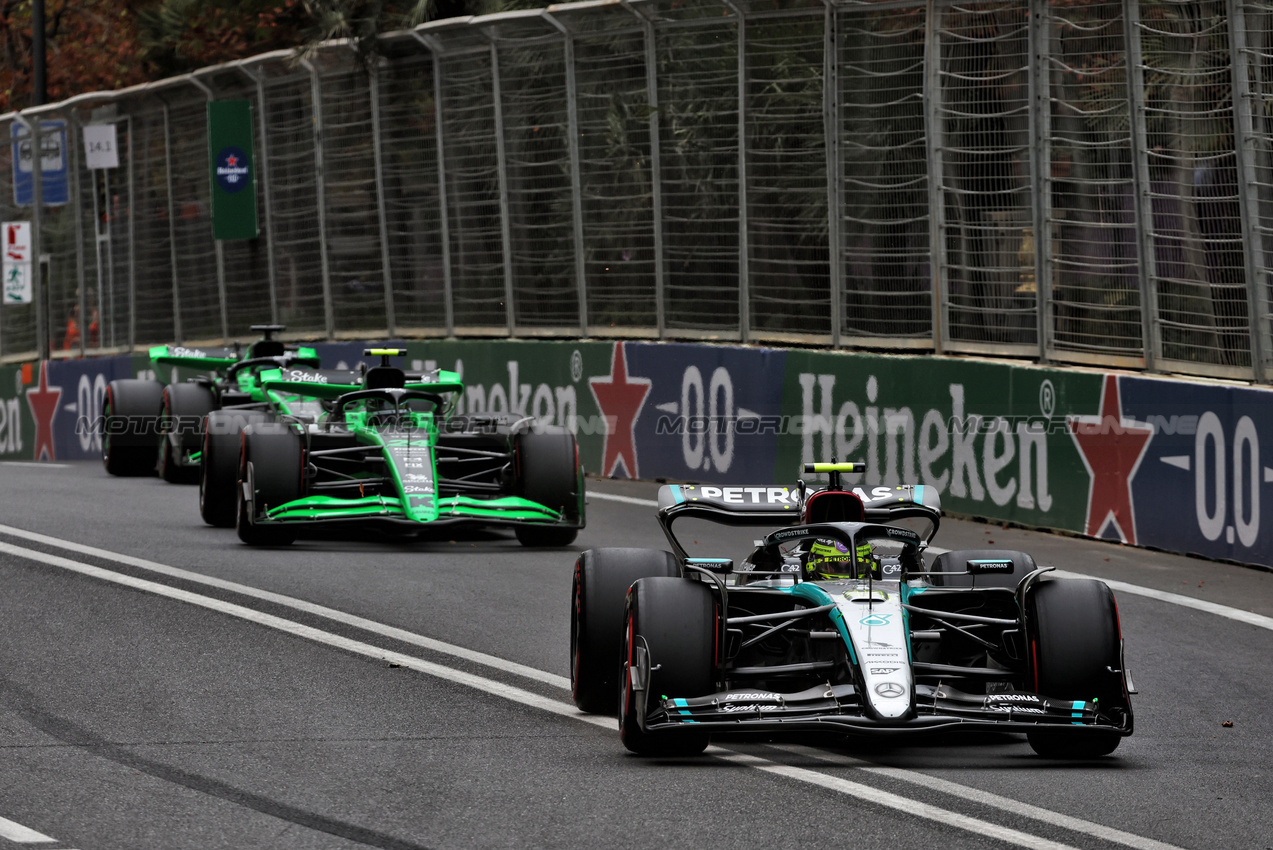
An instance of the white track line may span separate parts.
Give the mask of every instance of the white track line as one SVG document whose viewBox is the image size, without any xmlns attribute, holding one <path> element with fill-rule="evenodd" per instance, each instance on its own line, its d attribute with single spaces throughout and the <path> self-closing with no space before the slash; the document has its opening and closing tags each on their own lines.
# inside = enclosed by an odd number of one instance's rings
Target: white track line
<svg viewBox="0 0 1273 850">
<path fill-rule="evenodd" d="M 610 730 L 615 728 L 615 719 L 581 714 L 574 705 L 549 698 L 500 682 L 351 639 L 221 600 L 57 556 L 0 542 L 0 552 L 60 568 L 90 577 L 197 606 L 362 656 L 388 662 L 567 718 Z M 945 826 L 966 830 L 978 836 L 989 836 L 1018 846 L 1051 850 L 1073 850 L 1072 846 L 1058 843 L 969 816 L 808 769 L 785 766 L 758 757 L 712 747 L 710 753 L 726 761 L 816 786 L 857 799 L 861 799 Z M 1083 832 L 1090 834 L 1100 826 L 1093 824 Z"/>
<path fill-rule="evenodd" d="M 566 690 L 570 688 L 570 679 L 510 661 L 437 640 L 303 600 L 161 564 L 0 524 L 0 533 L 111 561 L 144 570 L 244 595 L 351 626 L 439 653 L 449 655 Z"/>
<path fill-rule="evenodd" d="M 507 697 L 521 703 L 609 728 L 615 726 L 612 719 L 580 715 L 576 707 L 504 683 L 471 674 L 418 658 L 378 647 L 238 605 L 155 582 L 126 575 L 65 558 L 0 542 L 0 552 L 57 567 L 83 575 L 190 604 L 360 655 L 396 664 L 499 696 Z"/>
<path fill-rule="evenodd" d="M 0 837 L 12 842 L 22 844 L 49 843 L 57 843 L 58 840 L 47 836 L 16 822 L 0 817 Z"/>
<path fill-rule="evenodd" d="M 1080 573 L 1057 569 L 1055 575 L 1073 578 L 1095 578 L 1105 583 L 1114 591 L 1136 595 L 1216 615 L 1273 631 L 1273 618 L 1238 609 L 1177 594 L 1136 585 L 1120 581 L 1101 578 Z M 589 491 L 589 497 L 657 508 L 657 502 L 652 500 L 594 492 Z M 924 552 L 940 555 L 953 550 L 929 545 Z"/>
<path fill-rule="evenodd" d="M 804 756 L 927 788 L 1072 831 L 1087 834 L 1104 841 L 1117 843 L 1140 850 L 1172 850 L 1173 846 L 1147 838 L 1083 820 L 1019 801 L 921 773 L 901 769 L 875 766 L 856 758 L 832 754 L 809 747 L 797 745 L 769 745 L 776 749 Z"/>
<path fill-rule="evenodd" d="M 69 464 L 42 462 L 6 461 L 0 461 L 0 465 L 24 467 L 53 468 L 66 468 L 70 466 Z"/>
</svg>

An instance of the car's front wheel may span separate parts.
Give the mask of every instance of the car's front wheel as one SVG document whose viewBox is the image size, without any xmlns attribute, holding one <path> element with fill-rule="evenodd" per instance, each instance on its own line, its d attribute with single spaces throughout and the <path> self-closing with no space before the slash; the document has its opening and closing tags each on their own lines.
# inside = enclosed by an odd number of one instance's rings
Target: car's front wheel
<svg viewBox="0 0 1273 850">
<path fill-rule="evenodd" d="M 1028 596 L 1027 607 L 1035 690 L 1046 697 L 1095 703 L 1102 714 L 1130 719 L 1130 703 L 1123 679 L 1121 641 L 1117 612 L 1112 592 L 1104 582 L 1092 579 L 1043 579 L 1032 587 Z M 1112 731 L 1053 730 L 1041 728 L 1027 734 L 1030 745 L 1040 757 L 1072 759 L 1095 758 L 1114 752 L 1124 736 Z"/>
<path fill-rule="evenodd" d="M 635 754 L 654 756 L 686 756 L 701 753 L 710 741 L 706 733 L 676 730 L 652 734 L 645 729 L 645 717 L 652 702 L 666 696 L 675 699 L 705 696 L 713 693 L 717 621 L 715 601 L 709 588 L 700 582 L 677 578 L 643 578 L 634 583 L 628 594 L 620 670 L 620 734 L 625 747 Z"/>
<path fill-rule="evenodd" d="M 303 490 L 304 454 L 302 437 L 289 428 L 278 423 L 262 423 L 267 430 L 257 431 L 262 425 L 250 425 L 243 433 L 242 452 L 240 462 L 240 483 L 237 489 L 236 531 L 243 542 L 252 545 L 288 545 L 296 539 L 293 528 L 257 522 L 270 508 L 277 507 L 300 498 Z M 250 492 L 252 496 L 250 502 L 246 494 Z"/>
</svg>

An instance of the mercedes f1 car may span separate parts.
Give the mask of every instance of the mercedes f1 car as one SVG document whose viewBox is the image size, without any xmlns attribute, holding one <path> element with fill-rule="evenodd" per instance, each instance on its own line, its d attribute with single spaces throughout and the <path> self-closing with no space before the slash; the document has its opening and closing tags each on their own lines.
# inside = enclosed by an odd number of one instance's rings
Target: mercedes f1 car
<svg viewBox="0 0 1273 850">
<path fill-rule="evenodd" d="M 585 524 L 584 488 L 575 439 L 569 432 L 537 429 L 530 417 L 453 415 L 464 387 L 457 374 L 440 370 L 412 377 L 390 364 L 390 358 L 407 354 L 400 349 L 369 349 L 365 353 L 383 360 L 364 374 L 294 368 L 261 373 L 262 391 L 280 408 L 288 396 L 311 399 L 318 409 L 312 415 L 280 414 L 275 421 L 252 422 L 242 432 L 240 451 L 233 458 L 237 466 L 234 515 L 239 538 L 252 545 L 290 544 L 299 533 L 325 526 L 354 523 L 413 533 L 430 526 L 465 524 L 511 526 L 522 545 L 561 546 L 569 544 Z M 231 455 L 217 444 L 218 436 L 208 428 L 202 460 L 211 478 L 222 478 Z"/>
<path fill-rule="evenodd" d="M 853 492 L 840 486 L 841 473 L 862 471 L 862 464 L 806 464 L 805 471 L 829 474 L 830 487 L 808 493 L 802 481 L 796 488 L 663 485 L 657 515 L 673 550 L 593 549 L 578 557 L 572 586 L 571 677 L 575 703 L 585 712 L 618 713 L 622 743 L 637 754 L 681 755 L 702 752 L 712 735 L 799 733 L 891 735 L 954 729 L 1024 732 L 1033 749 L 1044 757 L 1089 758 L 1110 754 L 1133 729 L 1131 680 L 1123 661 L 1123 644 L 1114 597 L 1107 585 L 1097 580 L 1055 577 L 1025 552 L 1002 550 L 945 551 L 926 565 L 923 554 L 940 524 L 940 498 L 934 487 L 918 485 Z M 736 526 L 775 526 L 737 566 L 732 559 L 690 557 L 672 529 L 685 516 Z"/>
<path fill-rule="evenodd" d="M 153 380 L 123 379 L 109 383 L 103 405 L 103 459 L 106 470 L 113 475 L 151 475 L 156 468 L 165 480 L 176 483 L 192 483 L 200 478 L 200 449 L 205 416 L 225 409 L 223 425 L 231 430 L 246 424 L 245 411 L 289 413 L 286 404 L 275 410 L 275 401 L 265 397 L 258 378 L 262 371 L 296 366 L 317 367 L 320 361 L 314 348 L 287 345 L 274 337 L 285 328 L 280 325 L 255 325 L 250 329 L 263 333 L 263 338 L 246 347 L 238 345 L 212 348 L 165 345 L 152 347 L 148 353 L 155 367 L 180 367 L 205 373 L 188 381 L 168 384 Z"/>
</svg>

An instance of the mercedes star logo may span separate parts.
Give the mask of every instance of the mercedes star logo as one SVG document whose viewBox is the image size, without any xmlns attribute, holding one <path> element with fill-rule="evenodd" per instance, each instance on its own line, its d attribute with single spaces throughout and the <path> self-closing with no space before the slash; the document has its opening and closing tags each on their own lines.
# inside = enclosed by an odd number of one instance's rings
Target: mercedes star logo
<svg viewBox="0 0 1273 850">
<path fill-rule="evenodd" d="M 905 690 L 899 683 L 889 681 L 878 684 L 874 689 L 877 694 L 885 698 L 896 698 L 902 696 Z"/>
</svg>

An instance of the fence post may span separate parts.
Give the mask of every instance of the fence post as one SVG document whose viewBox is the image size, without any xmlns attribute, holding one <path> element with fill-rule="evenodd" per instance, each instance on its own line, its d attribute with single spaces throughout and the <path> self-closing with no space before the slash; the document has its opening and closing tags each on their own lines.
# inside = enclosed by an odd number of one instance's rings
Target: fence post
<svg viewBox="0 0 1273 850">
<path fill-rule="evenodd" d="M 843 220 L 841 199 L 842 185 L 842 172 L 839 140 L 840 136 L 839 46 L 838 27 L 834 0 L 825 0 L 823 106 L 824 142 L 826 165 L 829 272 L 829 313 L 832 347 L 841 347 L 844 297 L 843 286 L 844 253 L 843 248 Z"/>
<path fill-rule="evenodd" d="M 1032 60 L 1029 73 L 1030 97 L 1031 172 L 1034 176 L 1032 189 L 1034 197 L 1033 211 L 1034 274 L 1036 283 L 1036 321 L 1040 363 L 1047 363 L 1052 349 L 1052 290 L 1051 163 L 1050 34 L 1051 20 L 1049 0 L 1031 0 L 1029 36 Z"/>
<path fill-rule="evenodd" d="M 1151 232 L 1153 219 L 1144 96 L 1144 73 L 1140 34 L 1139 0 L 1123 0 L 1124 17 L 1127 41 L 1129 102 L 1131 106 L 1130 126 L 1131 152 L 1134 169 L 1134 224 L 1137 234 L 1138 266 L 1141 292 L 1143 349 L 1146 371 L 1155 371 L 1160 352 L 1159 326 L 1155 319 L 1157 308 L 1157 277 L 1156 258 Z"/>
<path fill-rule="evenodd" d="M 32 292 L 35 303 L 36 339 L 37 358 L 41 360 L 50 359 L 50 340 L 47 294 L 42 271 L 41 254 L 42 250 L 41 231 L 43 197 L 42 184 L 42 152 L 39 114 L 32 120 L 20 114 L 16 118 L 27 127 L 31 146 L 32 178 L 32 212 L 31 235 L 32 271 Z"/>
<path fill-rule="evenodd" d="M 272 195 L 269 176 L 269 152 L 266 116 L 266 103 L 263 74 L 251 71 L 245 65 L 236 63 L 239 70 L 252 81 L 256 89 L 259 113 L 258 128 L 260 151 L 255 167 L 260 179 L 266 227 L 266 251 L 271 323 L 281 324 L 278 302 L 277 269 L 274 242 L 274 231 Z"/>
<path fill-rule="evenodd" d="M 654 25 L 650 19 L 633 7 L 625 5 L 642 23 L 644 38 L 647 90 L 649 110 L 648 127 L 650 150 L 655 281 L 656 323 L 659 338 L 664 338 L 666 330 L 665 307 L 665 273 L 664 262 L 660 140 L 657 63 Z"/>
<path fill-rule="evenodd" d="M 441 243 L 443 259 L 444 312 L 446 336 L 455 337 L 452 269 L 451 265 L 448 204 L 445 159 L 443 117 L 443 85 L 442 50 L 436 38 L 413 32 L 413 36 L 429 51 L 433 66 L 436 151 L 438 174 L 437 187 L 440 211 Z"/>
<path fill-rule="evenodd" d="M 738 275 L 739 287 L 738 300 L 740 341 L 745 344 L 750 341 L 750 294 L 749 289 L 750 275 L 748 225 L 748 182 L 746 132 L 747 99 L 748 89 L 746 54 L 746 23 L 743 8 L 729 0 L 721 0 L 724 6 L 737 17 L 737 76 L 737 129 L 738 143 L 737 166 L 738 194 Z"/>
<path fill-rule="evenodd" d="M 546 11 L 542 14 L 546 21 L 563 34 L 565 72 L 568 118 L 568 151 L 571 181 L 572 231 L 574 245 L 580 339 L 588 338 L 588 309 L 585 254 L 585 243 L 583 234 L 582 183 L 579 144 L 578 103 L 574 38 L 568 28 Z"/>
<path fill-rule="evenodd" d="M 229 337 L 228 310 L 228 303 L 225 278 L 224 255 L 222 242 L 213 235 L 214 251 L 216 265 L 219 306 L 223 341 L 228 341 Z M 188 78 L 191 83 L 202 91 L 209 103 L 213 100 L 213 92 L 209 87 L 192 74 Z M 210 195 L 212 190 L 210 185 L 209 190 Z M 108 251 L 111 246 L 108 241 Z M 211 177 L 209 172 L 209 181 Z"/>
<path fill-rule="evenodd" d="M 89 321 L 85 318 L 89 315 L 85 283 L 85 273 L 83 251 L 83 218 L 80 206 L 82 197 L 76 140 L 82 138 L 81 126 L 73 109 L 68 112 L 68 127 L 71 133 L 71 140 L 67 143 L 72 157 L 68 160 L 72 198 L 70 206 L 74 212 L 75 226 L 77 298 L 80 327 L 80 357 L 86 356 L 89 338 Z"/>
<path fill-rule="evenodd" d="M 161 96 L 157 96 L 162 106 L 167 217 L 167 225 L 169 244 L 169 256 L 171 265 L 172 299 L 174 341 L 179 344 L 185 342 L 181 314 L 179 259 L 176 243 L 175 202 L 172 174 L 170 111 L 169 103 Z"/>
<path fill-rule="evenodd" d="M 944 138 L 941 114 L 941 72 L 940 7 L 936 0 L 928 0 L 926 8 L 926 34 L 924 92 L 927 154 L 929 180 L 928 184 L 930 227 L 930 272 L 932 277 L 933 317 L 933 337 L 935 353 L 943 353 L 946 335 L 950 325 L 949 304 L 944 197 L 944 174 L 942 159 Z"/>
<path fill-rule="evenodd" d="M 1232 76 L 1232 93 L 1235 128 L 1235 150 L 1241 229 L 1243 236 L 1253 378 L 1260 383 L 1266 379 L 1264 358 L 1269 350 L 1268 323 L 1263 314 L 1261 293 L 1266 292 L 1259 255 L 1263 254 L 1263 241 L 1258 229 L 1259 216 L 1255 164 L 1256 159 L 1250 90 L 1246 19 L 1239 0 L 1227 0 L 1227 14 L 1229 21 Z"/>
<path fill-rule="evenodd" d="M 372 132 L 374 170 L 376 182 L 377 212 L 379 224 L 386 322 L 388 335 L 392 337 L 396 335 L 396 320 L 391 268 L 391 257 L 388 242 L 389 231 L 384 193 L 385 187 L 380 114 L 379 63 L 373 59 L 368 79 Z"/>
<path fill-rule="evenodd" d="M 302 59 L 300 63 L 311 75 L 311 102 L 314 132 L 316 193 L 318 212 L 321 275 L 324 305 L 326 335 L 329 340 L 335 337 L 334 309 L 331 286 L 326 227 L 324 133 L 322 117 L 322 89 L 317 69 L 309 59 Z"/>
<path fill-rule="evenodd" d="M 136 344 L 136 245 L 135 160 L 133 139 L 131 135 L 132 123 L 130 115 L 124 118 L 125 132 L 128 144 L 128 240 L 129 246 L 128 291 L 129 318 L 128 327 L 128 351 L 132 352 Z M 223 324 L 225 321 L 225 309 L 223 305 Z"/>
<path fill-rule="evenodd" d="M 508 184 L 509 180 L 506 150 L 498 51 L 493 38 L 490 43 L 490 51 L 492 74 L 493 102 L 499 193 L 506 319 L 507 330 L 511 337 L 514 333 L 515 321 L 513 271 L 513 258 Z"/>
</svg>

